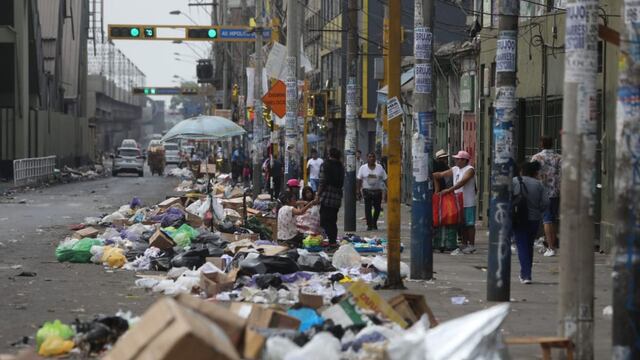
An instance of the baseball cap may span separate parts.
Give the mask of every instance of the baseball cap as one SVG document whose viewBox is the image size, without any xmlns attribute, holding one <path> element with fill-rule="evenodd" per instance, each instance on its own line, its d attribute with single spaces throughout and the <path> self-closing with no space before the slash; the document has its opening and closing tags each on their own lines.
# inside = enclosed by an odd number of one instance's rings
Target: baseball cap
<svg viewBox="0 0 640 360">
<path fill-rule="evenodd" d="M 287 181 L 287 186 L 292 187 L 300 187 L 300 184 L 298 180 L 296 179 L 291 179 Z"/>
<path fill-rule="evenodd" d="M 452 157 L 458 159 L 463 159 L 470 160 L 471 158 L 470 154 L 467 152 L 463 150 L 460 150 L 457 154 Z"/>
<path fill-rule="evenodd" d="M 435 157 L 437 159 L 444 157 L 448 157 L 449 155 L 445 150 L 441 149 L 436 152 Z"/>
</svg>

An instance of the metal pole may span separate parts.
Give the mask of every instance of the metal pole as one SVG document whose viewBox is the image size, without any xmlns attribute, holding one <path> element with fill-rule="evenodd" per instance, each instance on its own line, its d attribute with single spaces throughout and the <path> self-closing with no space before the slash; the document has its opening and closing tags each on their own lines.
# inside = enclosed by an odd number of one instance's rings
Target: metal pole
<svg viewBox="0 0 640 360">
<path fill-rule="evenodd" d="M 564 234 L 559 267 L 560 276 L 559 327 L 560 334 L 571 338 L 576 346 L 576 359 L 593 359 L 594 254 L 594 200 L 595 158 L 597 123 L 597 92 L 596 87 L 597 69 L 598 13 L 598 0 L 568 0 L 566 17 L 564 95 L 563 103 L 562 166 L 561 179 L 560 232 Z"/>
<path fill-rule="evenodd" d="M 230 60 L 227 54 L 228 49 L 229 51 L 230 45 L 228 44 L 221 44 L 220 48 L 222 64 L 223 64 L 223 79 L 222 83 L 223 97 L 223 103 L 222 105 L 223 109 L 230 109 L 229 86 L 229 64 Z M 222 25 L 226 24 L 226 1 L 220 1 L 220 15 L 219 17 Z"/>
<path fill-rule="evenodd" d="M 621 32 L 620 51 L 618 97 L 617 139 L 616 144 L 615 192 L 617 218 L 620 224 L 617 228 L 616 244 L 613 267 L 613 310 L 612 337 L 613 357 L 620 359 L 640 359 L 640 215 L 640 159 L 638 152 L 640 145 L 640 114 L 637 110 L 640 106 L 640 71 L 638 67 L 640 63 L 640 38 L 639 27 L 640 21 L 636 18 L 626 18 Z M 636 4 L 631 0 L 625 0 L 623 14 L 627 14 L 629 9 L 636 9 Z"/>
<path fill-rule="evenodd" d="M 401 201 L 400 197 L 401 165 L 401 130 L 402 115 L 388 119 L 389 135 L 388 151 L 389 155 L 388 168 L 388 212 L 387 216 L 388 228 L 388 286 L 392 288 L 402 287 L 402 282 L 400 274 L 400 223 L 401 219 L 400 208 Z M 401 94 L 400 84 L 401 56 L 401 0 L 389 0 L 389 35 L 387 72 L 388 76 L 388 100 L 396 97 L 400 100 Z"/>
<path fill-rule="evenodd" d="M 493 122 L 493 142 L 494 146 L 491 173 L 490 227 L 487 281 L 487 301 L 510 301 L 510 268 L 511 264 L 510 237 L 512 230 L 511 208 L 512 194 L 511 195 L 515 155 L 513 150 L 514 144 L 513 128 L 516 115 L 516 87 L 517 45 L 519 1 L 515 0 L 500 0 L 499 5 L 499 26 L 496 55 L 496 85 L 495 118 Z"/>
<path fill-rule="evenodd" d="M 343 190 L 345 207 L 344 212 L 344 232 L 351 232 L 356 231 L 356 162 L 355 157 L 357 132 L 356 130 L 358 105 L 357 94 L 358 42 L 358 0 L 348 0 L 347 68 L 348 70 L 348 76 L 345 101 L 346 117 L 345 129 L 346 129 L 344 150 L 346 163 L 346 171 Z"/>
<path fill-rule="evenodd" d="M 298 100 L 298 84 L 297 79 L 300 31 L 299 27 L 298 10 L 299 5 L 298 1 L 288 1 L 287 6 L 287 65 L 286 88 L 286 111 L 285 134 L 285 180 L 290 179 L 294 173 L 291 167 L 292 160 L 297 160 L 296 150 L 297 136 Z"/>
<path fill-rule="evenodd" d="M 256 36 L 255 49 L 254 95 L 253 150 L 253 183 L 254 197 L 261 193 L 261 180 L 262 140 L 264 127 L 262 113 L 262 56 L 263 34 L 263 16 L 262 1 L 256 1 L 256 27 L 255 32 Z"/>
<path fill-rule="evenodd" d="M 432 224 L 432 199 L 433 185 L 431 177 L 432 169 L 431 161 L 433 144 L 432 133 L 435 115 L 434 106 L 434 94 L 432 90 L 433 58 L 433 36 L 434 0 L 415 0 L 414 9 L 414 37 L 415 85 L 413 94 L 414 108 L 414 114 L 412 144 L 412 184 L 411 255 L 411 277 L 415 279 L 431 279 L 433 275 Z"/>
</svg>

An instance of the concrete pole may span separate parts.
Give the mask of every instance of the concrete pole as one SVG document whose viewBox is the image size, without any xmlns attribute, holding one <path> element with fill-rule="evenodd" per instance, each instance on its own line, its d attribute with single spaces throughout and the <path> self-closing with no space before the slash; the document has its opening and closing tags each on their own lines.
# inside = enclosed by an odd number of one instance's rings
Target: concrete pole
<svg viewBox="0 0 640 360">
<path fill-rule="evenodd" d="M 344 201 L 344 232 L 352 232 L 356 231 L 356 162 L 355 157 L 357 137 L 358 107 L 357 91 L 358 87 L 357 82 L 358 56 L 358 0 L 348 0 L 347 64 L 348 76 L 345 101 L 346 117 L 345 129 L 346 129 L 344 150 L 345 154 L 345 177 L 343 193 Z"/>
<path fill-rule="evenodd" d="M 401 130 L 402 115 L 388 119 L 389 136 L 388 151 L 389 155 L 388 168 L 388 212 L 387 216 L 388 230 L 388 287 L 393 288 L 399 288 L 403 286 L 400 274 L 400 230 L 401 216 L 400 211 L 401 201 L 400 197 L 401 165 Z M 389 0 L 389 36 L 387 72 L 388 76 L 388 100 L 396 97 L 400 100 L 401 94 L 400 82 L 401 68 L 401 0 Z"/>
<path fill-rule="evenodd" d="M 286 92 L 286 111 L 285 134 L 285 181 L 291 178 L 295 171 L 291 166 L 293 161 L 297 162 L 298 158 L 296 148 L 297 141 L 298 95 L 298 80 L 297 82 L 299 47 L 300 31 L 299 27 L 300 23 L 298 18 L 299 14 L 299 1 L 289 1 L 287 4 L 287 61 Z"/>
<path fill-rule="evenodd" d="M 388 73 L 389 51 L 389 7 L 385 2 L 384 8 L 383 31 L 383 51 L 384 71 L 383 76 L 382 87 L 387 86 L 387 99 L 389 98 L 388 91 L 388 80 L 389 78 Z M 382 151 L 382 158 L 388 159 L 388 123 L 386 106 L 383 106 L 382 111 L 382 127 L 381 131 Z"/>
<path fill-rule="evenodd" d="M 495 119 L 493 125 L 493 156 L 491 170 L 491 187 L 489 247 L 487 279 L 487 301 L 510 301 L 510 269 L 511 263 L 510 238 L 512 227 L 511 211 L 512 193 L 512 180 L 515 160 L 513 128 L 516 115 L 517 44 L 519 4 L 519 0 L 499 0 L 499 27 L 496 54 L 496 86 Z"/>
<path fill-rule="evenodd" d="M 415 0 L 414 9 L 414 58 L 415 68 L 413 100 L 414 104 L 412 146 L 412 183 L 411 256 L 411 277 L 415 279 L 429 279 L 433 278 L 432 219 L 432 199 L 433 185 L 431 176 L 432 172 L 433 126 L 435 115 L 434 106 L 433 75 L 433 22 L 435 9 L 434 0 Z"/>
<path fill-rule="evenodd" d="M 639 20 L 635 19 L 627 19 L 621 31 L 617 129 L 615 183 L 616 212 L 618 221 L 613 268 L 613 310 L 612 337 L 613 359 L 640 359 L 640 278 L 640 159 L 637 152 L 640 147 L 640 114 L 637 110 L 640 106 L 640 67 L 640 45 Z M 637 5 L 631 0 L 625 0 L 623 14 L 628 13 L 628 9 L 635 9 Z"/>
<path fill-rule="evenodd" d="M 228 51 L 231 45 L 224 43 L 220 45 L 221 58 L 223 66 L 223 79 L 222 83 L 223 97 L 223 109 L 230 109 L 229 78 L 229 64 L 230 60 L 227 54 L 227 50 Z M 224 25 L 227 23 L 226 18 L 226 13 L 227 9 L 226 5 L 227 1 L 224 0 L 220 2 L 220 16 L 219 16 L 221 24 Z"/>
<path fill-rule="evenodd" d="M 29 134 L 29 49 L 29 1 L 14 1 L 14 25 L 16 33 L 16 46 L 15 44 L 16 58 L 15 67 L 14 116 L 16 123 L 14 145 L 14 155 L 16 159 L 25 158 L 30 157 Z"/>
<path fill-rule="evenodd" d="M 254 95 L 254 107 L 253 138 L 253 177 L 253 187 L 254 197 L 261 193 L 261 178 L 262 142 L 264 126 L 262 112 L 262 74 L 263 70 L 262 59 L 263 33 L 263 16 L 262 1 L 256 1 L 256 25 L 255 32 L 256 36 L 255 49 Z"/>
<path fill-rule="evenodd" d="M 593 359 L 594 255 L 595 234 L 594 213 L 594 199 L 595 159 L 597 139 L 597 93 L 596 88 L 597 68 L 598 14 L 598 0 L 568 0 L 566 16 L 564 92 L 565 96 L 563 100 L 562 168 L 561 177 L 560 233 L 565 235 L 560 253 L 560 271 L 559 333 L 572 339 L 576 347 L 576 359 Z"/>
</svg>

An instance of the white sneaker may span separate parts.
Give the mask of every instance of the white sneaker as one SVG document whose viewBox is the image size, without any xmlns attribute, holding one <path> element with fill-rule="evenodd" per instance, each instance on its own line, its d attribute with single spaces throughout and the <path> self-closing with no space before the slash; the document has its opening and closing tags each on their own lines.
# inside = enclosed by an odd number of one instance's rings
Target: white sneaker
<svg viewBox="0 0 640 360">
<path fill-rule="evenodd" d="M 512 254 L 517 254 L 517 249 L 515 245 L 511 245 L 511 250 Z"/>
<path fill-rule="evenodd" d="M 554 249 L 548 248 L 543 255 L 543 256 L 548 257 L 552 257 L 556 255 L 556 251 Z"/>
<path fill-rule="evenodd" d="M 457 256 L 465 254 L 463 252 L 460 248 L 456 248 L 455 250 L 450 253 L 450 255 Z"/>
<path fill-rule="evenodd" d="M 521 276 L 520 279 L 520 283 L 523 284 L 531 284 L 532 282 L 532 280 L 530 279 L 523 279 Z"/>
<path fill-rule="evenodd" d="M 462 249 L 462 252 L 465 254 L 471 254 L 475 252 L 476 250 L 475 246 L 470 245 Z"/>
</svg>

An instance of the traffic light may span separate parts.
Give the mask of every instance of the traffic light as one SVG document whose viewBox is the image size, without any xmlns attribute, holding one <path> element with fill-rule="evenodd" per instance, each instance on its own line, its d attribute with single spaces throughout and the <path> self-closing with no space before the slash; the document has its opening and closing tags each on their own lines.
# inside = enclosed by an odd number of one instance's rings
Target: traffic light
<svg viewBox="0 0 640 360">
<path fill-rule="evenodd" d="M 196 67 L 196 71 L 199 83 L 211 83 L 213 80 L 213 65 L 209 59 L 202 59 L 197 61 L 199 62 Z"/>
<path fill-rule="evenodd" d="M 133 94 L 135 94 L 154 95 L 156 95 L 156 88 L 150 87 L 136 87 L 132 89 Z"/>
<path fill-rule="evenodd" d="M 323 117 L 327 116 L 327 94 L 325 93 L 317 93 L 313 95 L 313 104 L 315 116 L 319 117 Z"/>
<path fill-rule="evenodd" d="M 186 40 L 201 40 L 205 39 L 216 40 L 218 37 L 218 28 L 214 27 L 204 27 L 201 26 L 197 27 L 186 27 Z"/>
<path fill-rule="evenodd" d="M 112 39 L 156 39 L 156 31 L 155 27 L 143 26 L 116 26 L 109 25 L 109 38 Z"/>
</svg>

